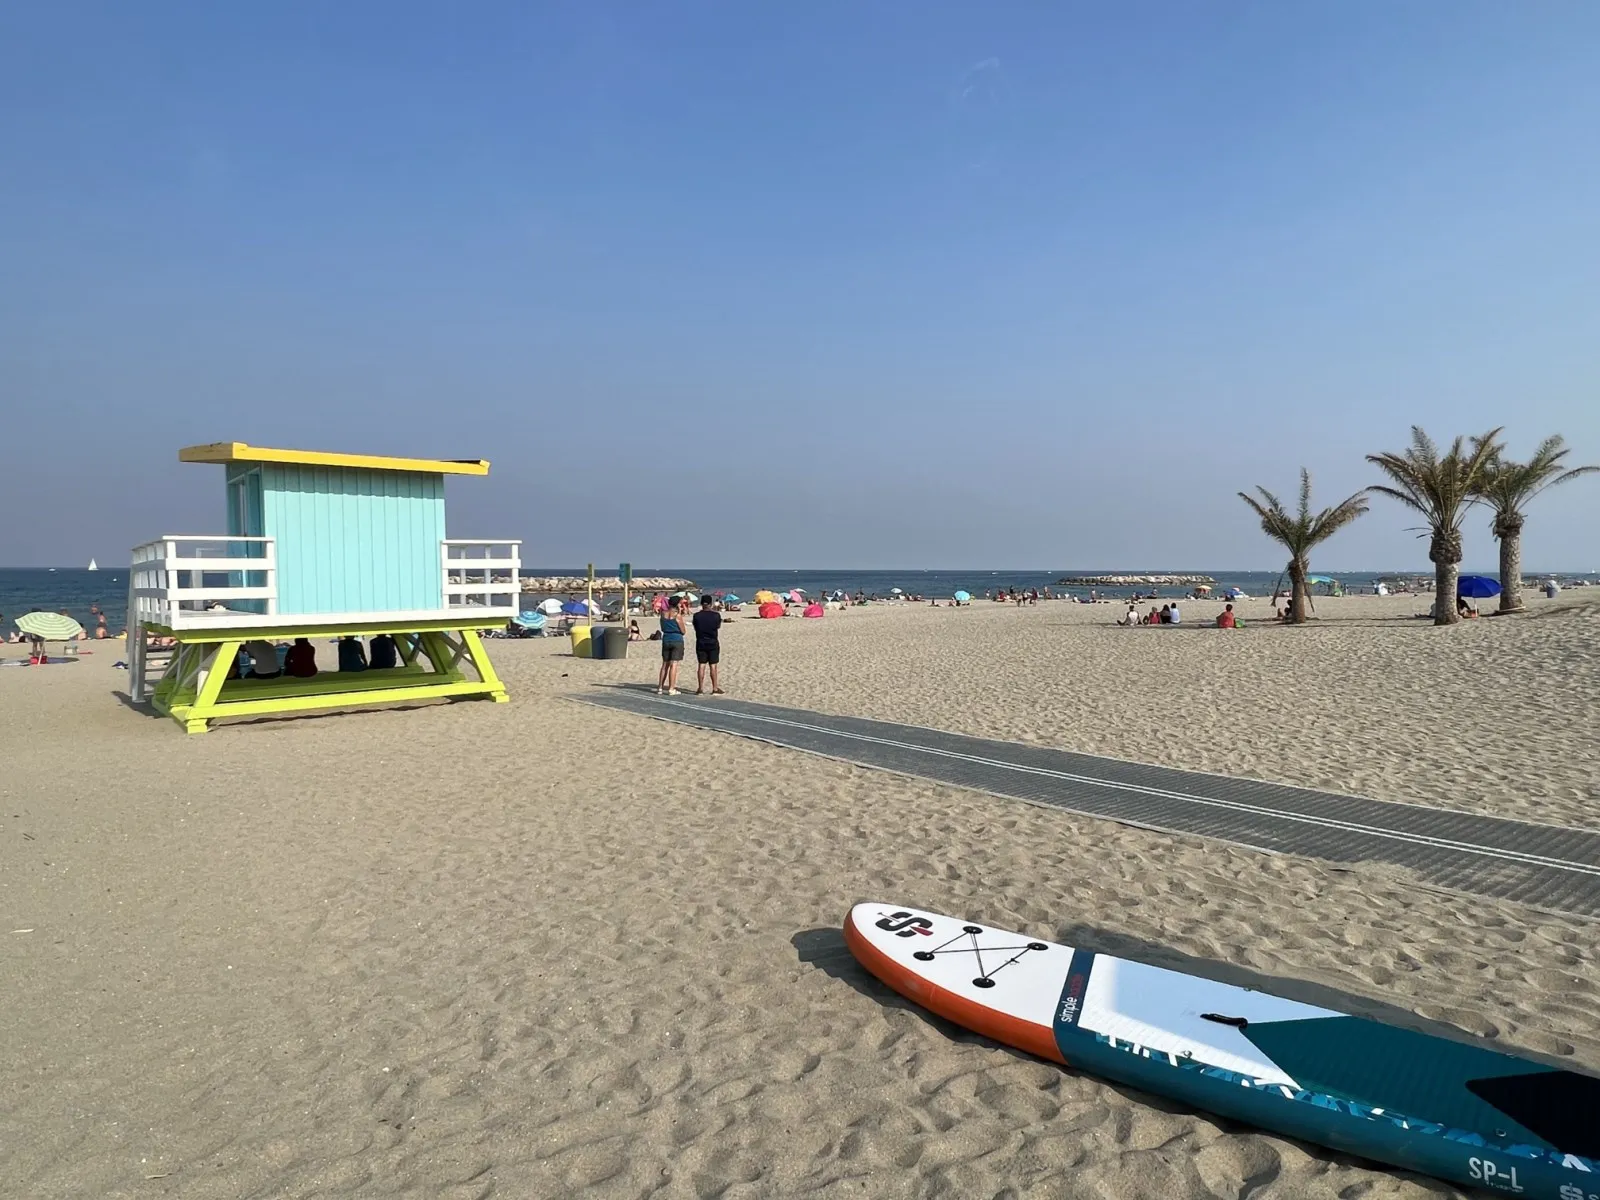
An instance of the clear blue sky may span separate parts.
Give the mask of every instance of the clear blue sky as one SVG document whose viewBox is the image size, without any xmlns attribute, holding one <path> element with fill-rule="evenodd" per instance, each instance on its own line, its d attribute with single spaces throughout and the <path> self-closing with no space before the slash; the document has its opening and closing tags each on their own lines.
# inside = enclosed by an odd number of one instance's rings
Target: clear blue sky
<svg viewBox="0 0 1600 1200">
<path fill-rule="evenodd" d="M 1581 462 L 1600 460 L 1600 3 L 1340 3 L 430 4 L 327 4 L 9 4 L 0 18 L 0 514 L 0 564 L 115 562 L 148 536 L 222 528 L 220 470 L 176 464 L 180 444 L 229 439 L 324 449 L 491 457 L 492 477 L 451 484 L 452 534 L 525 537 L 527 561 L 706 565 L 1280 567 L 1234 492 L 1260 482 L 1289 494 L 1304 463 L 1329 503 L 1376 479 L 1362 454 L 1402 446 L 1414 421 L 1441 437 L 1506 424 L 1516 452 L 1564 432 Z M 1600 483 L 1581 481 L 1538 502 L 1526 537 L 1529 565 L 1600 568 Z M 1403 512 L 1381 501 L 1316 560 L 1325 569 L 1426 565 Z M 1469 521 L 1468 565 L 1494 562 L 1485 518 Z"/>
</svg>

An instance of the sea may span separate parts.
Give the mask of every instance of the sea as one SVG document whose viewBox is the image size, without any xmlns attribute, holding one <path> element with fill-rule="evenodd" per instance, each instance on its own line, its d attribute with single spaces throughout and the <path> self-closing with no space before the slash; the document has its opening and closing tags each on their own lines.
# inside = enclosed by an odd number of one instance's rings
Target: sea
<svg viewBox="0 0 1600 1200">
<path fill-rule="evenodd" d="M 634 567 L 635 576 L 666 576 L 691 579 L 701 590 L 731 592 L 747 599 L 762 588 L 785 592 L 798 587 L 807 594 L 838 591 L 888 598 L 897 587 L 904 595 L 945 598 L 962 589 L 977 597 L 1003 590 L 1051 587 L 1054 593 L 1088 595 L 1088 587 L 1061 588 L 1054 582 L 1065 576 L 1168 574 L 1203 574 L 1213 576 L 1218 592 L 1234 586 L 1253 596 L 1269 595 L 1285 578 L 1278 572 L 1224 570 L 1185 571 L 1133 568 L 1106 569 L 962 570 L 863 570 L 812 568 L 776 568 L 745 570 L 668 567 Z M 92 632 L 91 604 L 104 611 L 112 634 L 126 627 L 127 566 L 110 566 L 92 572 L 84 568 L 0 568 L 0 629 L 10 632 L 12 619 L 32 608 L 54 611 L 65 610 Z M 1431 570 L 1329 573 L 1348 592 L 1368 591 L 1379 577 L 1431 577 Z M 524 567 L 526 576 L 582 576 L 583 567 Z M 1105 587 L 1093 589 L 1101 596 L 1118 598 L 1149 589 Z M 1570 572 L 1529 572 L 1526 579 L 1553 577 L 1565 582 L 1583 577 Z M 1165 594 L 1185 594 L 1188 589 L 1168 588 Z"/>
</svg>

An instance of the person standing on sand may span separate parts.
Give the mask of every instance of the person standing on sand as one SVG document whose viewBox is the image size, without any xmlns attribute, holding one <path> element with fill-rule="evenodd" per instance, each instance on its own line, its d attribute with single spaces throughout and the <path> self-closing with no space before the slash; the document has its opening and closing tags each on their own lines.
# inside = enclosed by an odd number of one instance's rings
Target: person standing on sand
<svg viewBox="0 0 1600 1200">
<path fill-rule="evenodd" d="M 677 681 L 680 664 L 684 657 L 685 636 L 680 597 L 675 595 L 667 599 L 660 620 L 662 663 L 658 677 L 657 694 L 678 695 Z"/>
<path fill-rule="evenodd" d="M 712 695 L 724 694 L 719 684 L 720 642 L 720 626 L 723 618 L 715 609 L 715 599 L 708 595 L 701 595 L 701 611 L 695 614 L 692 621 L 696 637 L 697 675 L 697 695 L 703 695 L 708 669 Z"/>
</svg>

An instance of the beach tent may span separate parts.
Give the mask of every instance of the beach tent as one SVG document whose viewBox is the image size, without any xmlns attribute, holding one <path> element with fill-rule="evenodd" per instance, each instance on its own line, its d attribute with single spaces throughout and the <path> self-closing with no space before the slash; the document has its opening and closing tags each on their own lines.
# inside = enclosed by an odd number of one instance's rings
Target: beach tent
<svg viewBox="0 0 1600 1200">
<path fill-rule="evenodd" d="M 784 614 L 783 606 L 775 601 L 768 601 L 761 604 L 758 610 L 759 616 L 764 619 L 781 618 Z"/>
<path fill-rule="evenodd" d="M 778 601 L 778 595 L 767 589 L 763 589 L 756 592 L 754 596 L 754 601 L 759 604 L 766 604 Z"/>
<path fill-rule="evenodd" d="M 545 600 L 538 606 L 538 610 L 543 613 L 550 616 L 560 615 L 563 610 L 562 600 L 552 597 Z"/>
<path fill-rule="evenodd" d="M 1459 577 L 1457 591 L 1459 596 L 1472 599 L 1483 599 L 1499 595 L 1502 589 L 1498 581 L 1488 577 L 1473 575 L 1464 575 Z"/>
<path fill-rule="evenodd" d="M 1228 598 L 1232 600 L 1240 599 L 1244 597 L 1244 593 L 1242 589 L 1237 587 L 1230 587 L 1225 593 Z"/>
<path fill-rule="evenodd" d="M 806 618 L 820 618 L 824 616 L 824 606 L 819 602 L 812 602 L 805 607 L 801 615 Z"/>
<path fill-rule="evenodd" d="M 1342 594 L 1343 588 L 1339 581 L 1328 575 L 1307 575 L 1307 583 L 1314 589 L 1320 588 L 1325 590 L 1319 594 L 1338 596 Z"/>
</svg>

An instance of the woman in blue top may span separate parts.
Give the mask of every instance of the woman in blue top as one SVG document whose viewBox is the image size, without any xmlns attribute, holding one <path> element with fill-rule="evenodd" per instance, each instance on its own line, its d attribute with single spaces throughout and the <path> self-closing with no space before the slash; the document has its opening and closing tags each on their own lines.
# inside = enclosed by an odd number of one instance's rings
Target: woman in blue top
<svg viewBox="0 0 1600 1200">
<path fill-rule="evenodd" d="M 685 632 L 679 596 L 669 597 L 666 609 L 660 619 L 662 654 L 662 663 L 658 677 L 657 694 L 678 695 L 677 680 L 679 665 L 683 661 L 685 644 Z"/>
</svg>

